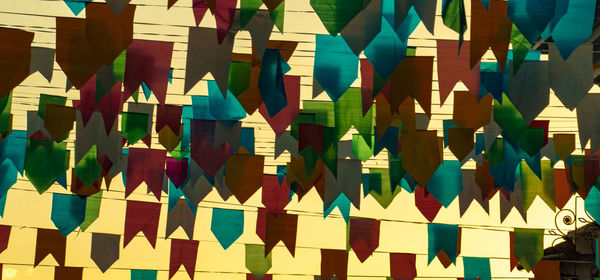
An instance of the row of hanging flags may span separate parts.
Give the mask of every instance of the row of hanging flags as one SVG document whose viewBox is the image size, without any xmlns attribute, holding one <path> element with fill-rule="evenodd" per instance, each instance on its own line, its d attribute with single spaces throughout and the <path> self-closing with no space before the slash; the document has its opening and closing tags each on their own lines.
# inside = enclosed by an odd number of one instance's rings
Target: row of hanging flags
<svg viewBox="0 0 600 280">
<path fill-rule="evenodd" d="M 437 40 L 437 72 L 441 105 L 445 102 L 457 82 L 462 81 L 469 91 L 455 91 L 452 118 L 443 120 L 443 138 L 427 128 L 431 113 L 434 57 L 416 56 L 415 48 L 407 45 L 409 36 L 421 21 L 433 35 L 437 0 L 347 0 L 310 0 L 310 4 L 330 34 L 316 34 L 313 80 L 314 96 L 324 91 L 332 101 L 304 100 L 300 109 L 300 76 L 287 75 L 298 42 L 268 40 L 274 27 L 283 32 L 284 0 L 251 0 L 233 0 L 194 0 L 192 8 L 197 26 L 209 9 L 216 19 L 216 28 L 189 27 L 185 76 L 185 94 L 209 72 L 215 78 L 207 83 L 208 96 L 192 95 L 192 105 L 165 104 L 168 85 L 173 80 L 173 42 L 133 39 L 135 7 L 126 0 L 108 0 L 104 3 L 63 0 L 76 15 L 85 9 L 85 18 L 56 17 L 56 49 L 32 47 L 34 32 L 0 27 L 0 203 L 3 214 L 8 191 L 21 174 L 42 194 L 56 182 L 72 191 L 72 195 L 53 193 L 51 218 L 58 230 L 38 229 L 35 264 L 51 253 L 57 261 L 56 279 L 81 279 L 82 268 L 64 267 L 66 236 L 78 227 L 84 231 L 98 218 L 104 184 L 109 192 L 112 179 L 121 173 L 127 198 L 143 181 L 158 202 L 127 201 L 123 247 L 140 231 L 155 245 L 163 191 L 168 194 L 167 237 L 180 225 L 191 240 L 171 239 L 170 277 L 183 265 L 193 279 L 199 241 L 192 241 L 197 204 L 214 188 L 224 200 L 234 196 L 242 205 L 261 187 L 263 208 L 258 209 L 257 230 L 265 245 L 246 245 L 246 265 L 252 274 L 248 279 L 270 279 L 271 250 L 280 240 L 294 256 L 298 216 L 284 210 L 294 194 L 300 199 L 314 187 L 324 202 L 324 217 L 337 207 L 349 226 L 348 245 L 363 262 L 378 248 L 380 220 L 349 218 L 350 204 L 359 209 L 361 197 L 372 195 L 385 209 L 402 189 L 415 194 L 415 206 L 432 223 L 441 207 L 448 207 L 458 196 L 461 217 L 474 199 L 488 212 L 490 199 L 499 192 L 502 221 L 514 207 L 526 220 L 526 211 L 538 195 L 551 209 L 562 209 L 574 192 L 585 198 L 586 210 L 595 218 L 600 217 L 600 192 L 595 184 L 600 174 L 600 124 L 600 95 L 587 94 L 594 82 L 593 46 L 585 42 L 592 33 L 596 0 L 471 0 L 471 23 L 467 24 L 463 0 L 442 0 L 442 22 L 460 35 L 458 40 Z M 67 97 L 40 94 L 37 111 L 27 112 L 27 131 L 12 130 L 12 90 L 35 71 L 50 81 L 55 60 L 68 78 L 66 90 L 76 87 L 81 97 L 68 106 Z M 558 263 L 541 261 L 543 230 L 516 229 L 511 234 L 511 269 L 519 263 L 526 269 L 558 273 Z M 265 157 L 255 153 L 254 128 L 241 125 L 244 118 L 258 110 L 275 133 L 275 158 L 287 151 L 292 157 L 286 165 L 277 166 L 277 174 L 264 174 Z M 535 119 L 548 104 L 551 88 L 567 109 L 576 109 L 581 146 L 592 145 L 583 155 L 575 155 L 575 134 L 548 134 L 549 121 Z M 429 228 L 429 263 L 437 256 L 445 266 L 455 263 L 460 247 L 460 226 L 431 223 Z M 211 230 L 225 249 L 243 233 L 244 215 L 242 210 L 213 209 Z M 91 257 L 103 272 L 119 258 L 120 235 L 93 233 Z M 324 280 L 335 274 L 341 280 L 347 277 L 348 250 L 321 249 L 321 270 Z M 392 279 L 413 279 L 416 275 L 414 254 L 390 253 Z M 464 257 L 465 279 L 490 279 L 489 259 Z M 251 33 L 252 53 L 233 53 L 234 36 L 243 29 Z M 372 168 L 362 175 L 362 163 L 385 149 L 389 152 L 388 168 Z M 539 40 L 548 40 L 548 61 L 540 60 L 541 52 L 530 49 Z M 153 279 L 157 272 L 132 270 L 132 279 Z M 75 125 L 74 163 L 66 144 Z M 481 56 L 491 47 L 498 62 L 481 62 Z M 1 226 L 1 246 L 6 247 L 11 227 Z M 469 158 L 477 162 L 474 170 L 460 169 Z M 358 132 L 349 141 L 340 140 L 353 126 Z M 140 102 L 140 92 L 148 100 L 153 93 L 158 105 Z M 447 146 L 457 160 L 444 160 L 442 152 Z M 350 88 L 361 72 L 361 88 Z M 147 148 L 123 148 L 141 141 Z M 564 161 L 565 169 L 553 169 L 557 161 Z M 426 113 L 415 113 L 415 100 Z M 162 147 L 150 147 L 155 136 Z M 462 40 L 466 31 L 470 31 L 470 41 Z M 178 1 L 168 0 L 169 8 Z"/>
</svg>

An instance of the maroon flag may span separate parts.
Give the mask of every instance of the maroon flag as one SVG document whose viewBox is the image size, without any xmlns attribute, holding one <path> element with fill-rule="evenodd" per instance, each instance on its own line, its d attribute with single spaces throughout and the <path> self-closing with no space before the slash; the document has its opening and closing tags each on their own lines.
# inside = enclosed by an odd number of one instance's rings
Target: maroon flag
<svg viewBox="0 0 600 280">
<path fill-rule="evenodd" d="M 66 239 L 58 230 L 44 229 L 38 228 L 37 231 L 36 245 L 34 263 L 34 267 L 38 265 L 47 255 L 52 254 L 57 263 L 61 266 L 65 266 Z"/>
<path fill-rule="evenodd" d="M 169 279 L 171 279 L 178 270 L 181 265 L 183 265 L 191 279 L 194 279 L 194 275 L 196 263 L 199 241 L 191 240 L 172 239 L 171 242 L 170 265 L 169 266 Z"/>
<path fill-rule="evenodd" d="M 285 177 L 280 185 L 277 175 L 264 174 L 263 178 L 262 191 L 262 204 L 266 207 L 266 211 L 274 214 L 285 213 L 284 208 L 288 205 L 289 201 L 290 188 Z"/>
<path fill-rule="evenodd" d="M 9 239 L 11 231 L 11 226 L 5 225 L 0 225 L 0 253 L 2 253 L 8 246 Z"/>
<path fill-rule="evenodd" d="M 437 214 L 442 206 L 433 196 L 428 194 L 422 187 L 417 187 L 414 192 L 415 196 L 415 204 L 419 210 L 425 217 L 429 222 L 433 222 Z"/>
<path fill-rule="evenodd" d="M 391 277 L 395 280 L 413 280 L 417 276 L 416 265 L 416 254 L 398 253 L 390 253 L 390 273 Z"/>
<path fill-rule="evenodd" d="M 161 204 L 159 203 L 144 202 L 138 201 L 127 201 L 124 234 L 124 249 L 137 233 L 142 232 L 153 247 L 155 247 L 157 235 Z"/>
<path fill-rule="evenodd" d="M 379 220 L 359 218 L 350 218 L 349 240 L 349 244 L 356 254 L 359 260 L 363 262 L 372 255 L 379 245 L 380 224 Z"/>
<path fill-rule="evenodd" d="M 321 279 L 330 279 L 332 276 L 336 275 L 338 280 L 347 280 L 348 256 L 348 252 L 344 250 L 321 249 Z"/>
<path fill-rule="evenodd" d="M 165 102 L 168 83 L 170 75 L 171 61 L 173 49 L 173 42 L 165 42 L 142 40 L 134 40 L 127 49 L 126 58 L 126 64 L 124 77 L 125 99 L 127 99 L 136 91 L 138 90 L 143 81 L 152 91 L 160 104 L 163 105 Z"/>
<path fill-rule="evenodd" d="M 261 114 L 269 124 L 277 136 L 281 136 L 285 132 L 287 128 L 295 119 L 300 114 L 300 76 L 283 76 L 287 105 L 273 117 L 268 114 L 266 106 L 263 102 L 258 109 Z"/>
<path fill-rule="evenodd" d="M 457 82 L 462 81 L 473 95 L 478 97 L 480 84 L 480 61 L 473 67 L 471 67 L 469 58 L 470 56 L 470 41 L 463 41 L 459 50 L 459 41 L 455 40 L 437 40 L 437 57 L 438 75 L 440 95 L 440 104 L 443 104 L 453 89 Z"/>
<path fill-rule="evenodd" d="M 267 213 L 266 216 L 265 248 L 265 256 L 269 254 L 274 246 L 281 240 L 293 257 L 295 254 L 298 216 L 296 215 L 284 213 L 282 214 L 275 214 Z"/>
<path fill-rule="evenodd" d="M 127 164 L 126 187 L 125 197 L 129 196 L 142 182 L 145 182 L 158 200 L 160 201 L 161 193 L 163 184 L 166 153 L 166 150 L 159 150 L 136 148 L 129 148 L 129 154 Z"/>
</svg>

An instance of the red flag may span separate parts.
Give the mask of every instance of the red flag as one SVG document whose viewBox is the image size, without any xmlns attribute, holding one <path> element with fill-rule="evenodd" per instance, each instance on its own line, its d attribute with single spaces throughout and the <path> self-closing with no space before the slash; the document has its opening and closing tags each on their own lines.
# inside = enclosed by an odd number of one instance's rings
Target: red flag
<svg viewBox="0 0 600 280">
<path fill-rule="evenodd" d="M 349 240 L 349 244 L 356 254 L 359 260 L 363 262 L 372 255 L 379 245 L 380 224 L 379 220 L 359 218 L 350 218 Z"/>
<path fill-rule="evenodd" d="M 390 253 L 390 273 L 391 277 L 395 280 L 410 280 L 414 279 L 417 275 L 416 266 L 416 254 L 398 253 Z"/>
<path fill-rule="evenodd" d="M 181 265 L 183 265 L 191 279 L 194 279 L 194 275 L 196 263 L 199 241 L 194 240 L 190 240 L 172 239 L 171 242 L 170 265 L 169 266 L 169 279 L 171 279 L 178 270 Z"/>
<path fill-rule="evenodd" d="M 261 114 L 269 124 L 277 136 L 281 136 L 285 132 L 287 128 L 295 119 L 300 114 L 300 76 L 283 76 L 287 105 L 273 117 L 268 114 L 266 106 L 263 102 L 258 109 Z"/>
<path fill-rule="evenodd" d="M 284 178 L 280 186 L 279 181 L 277 175 L 271 175 L 263 174 L 262 193 L 262 202 L 265 207 L 269 213 L 277 214 L 285 212 L 284 208 L 286 207 L 289 202 L 290 187 L 289 186 L 286 179 Z"/>
<path fill-rule="evenodd" d="M 0 225 L 0 253 L 1 253 L 7 248 L 11 231 L 11 226 L 5 225 Z"/>
<path fill-rule="evenodd" d="M 138 148 L 129 148 L 129 154 L 127 164 L 126 187 L 125 197 L 129 196 L 139 185 L 140 183 L 145 182 L 158 200 L 160 201 L 161 193 L 163 185 L 164 173 L 165 168 L 166 150 L 158 150 Z"/>
<path fill-rule="evenodd" d="M 267 213 L 266 216 L 265 248 L 265 256 L 269 254 L 274 246 L 280 241 L 282 241 L 290 253 L 294 256 L 295 252 L 297 229 L 298 216 L 296 215 L 284 213 L 285 214 L 275 214 Z"/>
<path fill-rule="evenodd" d="M 153 247 L 155 248 L 161 204 L 159 203 L 144 202 L 138 201 L 127 201 L 124 235 L 124 249 L 137 233 L 142 232 Z"/>
<path fill-rule="evenodd" d="M 333 276 L 336 275 L 338 280 L 347 280 L 348 257 L 348 253 L 344 250 L 321 249 L 321 279 L 329 279 Z"/>
<path fill-rule="evenodd" d="M 138 90 L 143 81 L 150 88 L 161 105 L 165 103 L 168 82 L 170 75 L 171 61 L 173 49 L 173 42 L 166 42 L 142 40 L 134 40 L 127 49 L 126 56 L 126 64 L 124 78 L 125 99 L 127 99 L 136 91 Z"/>
<path fill-rule="evenodd" d="M 422 187 L 417 187 L 415 190 L 415 204 L 421 213 L 426 217 L 429 222 L 433 222 L 437 214 L 442 206 L 433 196 L 428 194 Z"/>
</svg>

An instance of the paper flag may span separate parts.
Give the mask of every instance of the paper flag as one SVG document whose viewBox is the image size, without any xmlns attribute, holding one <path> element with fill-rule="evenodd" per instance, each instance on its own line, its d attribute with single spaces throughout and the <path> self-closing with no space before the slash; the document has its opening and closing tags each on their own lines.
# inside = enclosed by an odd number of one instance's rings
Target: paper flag
<svg viewBox="0 0 600 280">
<path fill-rule="evenodd" d="M 171 247 L 169 269 L 169 280 L 173 277 L 180 267 L 182 265 L 183 265 L 191 279 L 194 279 L 194 275 L 196 264 L 198 249 L 199 241 L 192 240 L 171 239 Z"/>
<path fill-rule="evenodd" d="M 0 86 L 0 98 L 4 98 L 18 85 L 29 76 L 31 57 L 31 44 L 34 37 L 34 33 L 16 29 L 0 28 L 0 36 L 2 43 L 0 43 Z"/>
<path fill-rule="evenodd" d="M 458 225 L 438 224 L 432 224 L 428 224 L 428 265 L 441 252 L 445 253 L 451 262 L 455 264 L 458 251 L 460 247 L 458 247 L 459 239 L 459 229 Z"/>
<path fill-rule="evenodd" d="M 507 16 L 511 19 L 518 29 L 524 36 L 530 44 L 534 44 L 544 31 L 555 15 L 555 0 L 547 1 L 538 1 L 540 0 L 531 1 L 509 0 L 507 4 Z"/>
<path fill-rule="evenodd" d="M 124 236 L 124 241 L 123 248 L 125 248 L 137 233 L 142 232 L 154 249 L 155 248 L 161 204 L 148 202 L 134 201 L 129 200 L 127 203 L 125 219 Z"/>
<path fill-rule="evenodd" d="M 265 256 L 265 250 L 264 245 L 250 244 L 245 244 L 245 266 L 252 274 L 256 279 L 261 279 L 265 280 L 266 273 L 271 269 L 272 265 L 272 256 L 270 253 Z"/>
<path fill-rule="evenodd" d="M 562 210 L 572 196 L 574 192 L 573 188 L 569 180 L 567 173 L 565 169 L 554 169 L 555 193 L 556 207 Z M 588 195 L 589 197 L 589 192 Z"/>
<path fill-rule="evenodd" d="M 95 262 L 98 267 L 103 273 L 119 259 L 119 255 L 120 235 L 107 234 L 101 233 L 92 233 L 91 250 L 91 259 Z"/>
<path fill-rule="evenodd" d="M 458 33 L 459 33 L 459 45 L 461 45 L 463 41 L 464 34 L 467 28 L 466 15 L 464 1 L 462 0 L 442 0 L 442 17 L 444 25 Z"/>
<path fill-rule="evenodd" d="M 293 257 L 295 255 L 296 239 L 297 234 L 298 216 L 296 215 L 284 213 L 280 214 L 275 214 L 267 213 L 266 218 L 265 250 L 265 256 L 269 254 L 274 247 L 281 240 Z"/>
<path fill-rule="evenodd" d="M 503 134 L 507 136 L 511 141 L 516 142 L 527 128 L 527 123 L 523 119 L 519 111 L 503 93 L 501 103 L 494 99 L 493 112 L 493 119 L 496 124 L 502 129 Z M 524 101 L 522 106 L 526 106 Z"/>
<path fill-rule="evenodd" d="M 177 188 L 181 188 L 188 179 L 188 164 L 189 162 L 187 158 L 184 158 L 179 161 L 171 157 L 166 157 L 166 174 L 169 179 Z"/>
<path fill-rule="evenodd" d="M 466 91 L 454 91 L 454 102 L 452 122 L 459 127 L 465 128 L 478 129 L 486 125 L 491 121 L 492 107 L 492 97 L 488 95 L 485 96 L 478 101 L 478 98 Z"/>
<path fill-rule="evenodd" d="M 120 14 L 128 5 L 131 0 L 107 0 L 106 2 L 111 9 L 112 9 L 115 14 Z M 173 1 L 173 0 L 169 0 L 169 2 Z"/>
<path fill-rule="evenodd" d="M 463 257 L 464 273 L 464 280 L 475 280 L 478 278 L 481 280 L 492 280 L 491 274 L 490 263 L 490 258 L 467 257 Z"/>
<path fill-rule="evenodd" d="M 437 59 L 438 75 L 440 90 L 440 102 L 442 105 L 458 81 L 462 81 L 475 97 L 479 92 L 480 76 L 480 66 L 478 63 L 472 68 L 469 61 L 470 42 L 465 40 L 460 47 L 458 41 L 446 40 L 437 40 Z M 455 94 L 455 103 L 457 98 L 456 93 Z"/>
<path fill-rule="evenodd" d="M 552 209 L 554 209 L 556 205 L 555 200 L 555 191 L 554 174 L 552 164 L 549 160 L 542 160 L 541 163 L 542 170 L 541 179 L 535 174 L 533 172 L 526 163 L 521 163 L 520 166 L 521 183 L 523 195 L 523 209 L 528 210 L 537 195 Z"/>
<path fill-rule="evenodd" d="M 38 265 L 42 261 L 50 254 L 51 254 L 59 265 L 60 266 L 65 266 L 66 238 L 57 230 L 46 229 L 38 228 L 37 230 L 36 245 L 34 263 L 34 267 Z"/>
<path fill-rule="evenodd" d="M 289 125 L 291 125 L 295 118 L 300 114 L 300 76 L 290 76 L 286 75 L 282 77 L 285 89 L 285 97 L 287 105 L 278 112 L 272 117 L 269 114 L 265 103 L 261 104 L 259 111 L 274 131 L 277 136 L 281 136 L 286 130 Z"/>
<path fill-rule="evenodd" d="M 331 279 L 335 275 L 338 279 L 343 280 L 347 280 L 348 266 L 348 252 L 344 250 L 325 249 L 321 249 L 321 279 Z"/>
<path fill-rule="evenodd" d="M 214 36 L 215 29 L 211 28 L 194 28 L 190 27 L 188 38 L 188 48 L 186 64 L 185 86 L 184 93 L 189 92 L 206 74 L 210 72 L 218 85 L 220 91 L 224 96 L 227 92 L 227 84 L 228 80 L 235 33 L 231 34 L 225 38 L 222 42 L 218 42 Z"/>
<path fill-rule="evenodd" d="M 596 219 L 596 218 L 600 217 L 600 191 L 596 187 L 592 187 L 588 193 L 587 196 L 584 201 L 585 201 L 585 209 L 589 214 L 592 218 Z"/>
<path fill-rule="evenodd" d="M 111 89 L 110 94 L 106 94 L 98 101 L 96 101 L 96 76 L 92 76 L 88 82 L 80 89 L 80 100 L 77 107 L 75 100 L 73 103 L 81 112 L 83 119 L 83 126 L 86 127 L 94 111 L 97 110 L 101 112 L 107 136 L 108 135 L 117 119 L 118 114 L 123 111 L 123 94 L 121 90 L 122 82 L 117 82 Z"/>
<path fill-rule="evenodd" d="M 66 142 L 58 143 L 51 140 L 32 139 L 34 138 L 28 140 L 25 161 L 25 175 L 40 194 L 46 191 L 69 167 L 70 151 L 66 150 Z"/>
<path fill-rule="evenodd" d="M 387 21 L 381 21 L 381 30 L 371 41 L 365 49 L 364 54 L 371 63 L 376 71 L 383 79 L 387 79 L 406 55 L 407 42 L 401 38 Z M 410 23 L 416 22 L 416 24 L 411 24 L 411 27 L 416 26 L 420 20 L 413 11 L 415 20 Z M 409 28 L 407 31 L 412 32 L 414 28 Z M 406 21 L 410 21 L 414 18 L 412 17 Z"/>
<path fill-rule="evenodd" d="M 49 83 L 51 80 L 53 75 L 54 65 L 55 50 L 50 48 L 35 47 L 31 47 L 31 58 L 29 70 L 29 74 L 34 74 L 32 73 L 39 72 Z"/>
<path fill-rule="evenodd" d="M 357 256 L 360 261 L 364 263 L 374 252 L 379 246 L 380 220 L 367 219 L 361 218 L 350 218 L 349 235 L 349 244 Z"/>
<path fill-rule="evenodd" d="M 365 8 L 356 15 L 340 32 L 341 35 L 352 50 L 356 55 L 360 55 L 360 54 L 380 31 L 381 29 L 381 23 L 378 19 L 381 17 L 381 0 L 373 0 L 368 3 Z"/>
<path fill-rule="evenodd" d="M 512 50 L 509 50 L 509 61 L 510 59 L 511 51 L 513 55 L 513 73 L 516 73 L 520 67 L 523 61 L 527 59 L 530 53 L 539 52 L 539 51 L 530 51 L 532 46 L 525 37 L 513 23 L 510 42 L 512 46 Z"/>
<path fill-rule="evenodd" d="M 291 68 L 284 58 L 279 50 L 278 49 L 266 49 L 262 59 L 262 63 L 258 86 L 263 100 L 270 117 L 274 117 L 287 106 L 287 96 L 284 78 L 284 74 L 291 70 Z"/>
<path fill-rule="evenodd" d="M 361 0 L 353 0 L 345 2 L 344 5 L 340 5 L 336 0 L 311 0 L 310 4 L 331 36 L 336 36 L 354 18 L 364 7 L 365 3 Z"/>
<path fill-rule="evenodd" d="M 429 222 L 433 222 L 437 214 L 442 206 L 434 197 L 425 191 L 424 188 L 418 187 L 414 190 L 415 198 L 415 204 L 419 210 Z"/>
<path fill-rule="evenodd" d="M 268 213 L 278 214 L 286 212 L 284 209 L 290 201 L 289 199 L 290 195 L 290 187 L 287 183 L 285 177 L 281 183 L 278 180 L 277 175 L 264 174 L 262 182 L 262 203 L 266 208 Z"/>
<path fill-rule="evenodd" d="M 390 253 L 390 274 L 393 280 L 412 280 L 417 277 L 416 262 L 416 254 L 400 253 Z"/>
<path fill-rule="evenodd" d="M 127 163 L 126 190 L 125 197 L 129 196 L 142 182 L 145 182 L 156 198 L 160 201 L 163 180 L 164 176 L 166 152 L 165 150 L 157 150 L 138 148 L 129 148 L 129 158 Z"/>
<path fill-rule="evenodd" d="M 395 186 L 392 187 L 390 183 L 390 174 L 387 169 L 377 168 L 369 168 L 368 192 L 383 208 L 387 208 L 391 203 L 395 197 L 401 190 Z M 365 186 L 365 192 L 367 189 Z"/>
<path fill-rule="evenodd" d="M 426 113 L 428 117 L 431 117 L 431 94 L 432 86 L 433 64 L 433 57 L 424 57 L 408 56 L 403 59 L 390 78 L 391 80 L 391 89 L 392 94 L 390 101 L 392 112 L 402 112 L 398 108 L 409 96 L 416 100 Z"/>
<path fill-rule="evenodd" d="M 86 197 L 85 218 L 83 222 L 79 226 L 82 231 L 85 231 L 99 216 L 100 209 L 102 196 L 102 190 L 97 193 Z"/>
<path fill-rule="evenodd" d="M 246 24 L 244 29 L 249 31 L 252 39 L 253 53 L 255 49 L 259 59 L 263 57 L 266 46 L 272 32 L 275 20 L 273 20 L 268 16 L 272 16 L 274 12 L 270 12 L 262 10 L 258 10 L 254 15 L 250 21 Z M 284 4 L 279 7 L 283 8 Z M 280 32 L 284 29 L 280 28 Z M 242 3 L 248 1 L 241 1 Z M 259 0 L 258 3 L 262 4 Z M 243 13 L 243 10 L 240 11 Z M 278 24 L 278 28 L 280 27 Z"/>
<path fill-rule="evenodd" d="M 429 181 L 442 162 L 441 148 L 438 143 L 437 132 L 435 131 L 406 131 L 408 132 L 401 135 L 400 142 L 402 149 L 402 166 L 417 182 L 419 184 L 423 186 L 427 185 Z"/>
<path fill-rule="evenodd" d="M 491 190 L 485 189 L 489 187 L 493 188 L 493 177 L 492 179 L 491 185 L 485 185 L 480 188 L 478 182 L 478 175 L 482 177 L 484 176 L 477 174 L 477 169 L 482 169 L 481 165 L 477 165 L 476 170 L 462 170 L 463 184 L 463 190 L 459 196 L 459 208 L 461 217 L 465 214 L 467 210 L 473 201 L 477 201 L 484 211 L 489 214 L 489 192 Z M 485 193 L 484 194 L 484 190 L 489 191 Z"/>
<path fill-rule="evenodd" d="M 254 17 L 257 12 L 258 12 L 260 7 L 262 6 L 263 2 L 262 0 L 240 0 L 240 28 L 245 29 L 246 24 L 250 22 Z M 272 25 L 271 28 L 272 30 Z"/>
<path fill-rule="evenodd" d="M 499 195 L 500 201 L 500 219 L 502 223 L 510 213 L 513 208 L 515 208 L 519 214 L 520 214 L 524 221 L 527 221 L 526 216 L 522 201 L 522 193 L 520 180 L 515 183 L 513 192 L 508 192 L 501 188 L 500 187 L 500 191 L 501 195 Z"/>
<path fill-rule="evenodd" d="M 583 148 L 588 144 L 589 140 L 592 140 L 592 144 L 591 144 L 594 148 L 592 152 L 596 152 L 598 148 L 594 147 L 598 142 L 599 144 L 600 129 L 597 128 L 600 123 L 600 119 L 596 118 L 596 113 L 600 106 L 600 95 L 588 94 L 584 98 L 577 107 L 577 118 L 579 137 L 580 143 Z"/>
<path fill-rule="evenodd" d="M 167 215 L 167 221 L 166 232 L 165 236 L 169 237 L 176 229 L 180 227 L 183 229 L 190 240 L 193 239 L 193 235 L 195 223 L 195 214 L 193 211 L 184 199 L 179 199 L 172 209 L 170 209 Z"/>
<path fill-rule="evenodd" d="M 575 108 L 589 91 L 593 85 L 594 76 L 593 71 L 593 61 L 592 56 L 593 48 L 592 44 L 584 44 L 575 49 L 567 60 L 563 60 L 558 49 L 554 44 L 548 43 L 549 61 L 549 78 L 550 86 L 565 106 L 571 110 Z"/>
<path fill-rule="evenodd" d="M 271 280 L 273 279 L 273 275 L 268 275 L 268 274 L 263 276 L 262 278 L 258 278 L 251 274 L 246 274 L 246 280 Z"/>
<path fill-rule="evenodd" d="M 581 44 L 590 37 L 592 33 L 592 29 L 594 18 L 596 4 L 594 1 L 576 0 L 571 0 L 567 3 L 556 1 L 555 19 L 555 24 L 551 32 L 552 38 L 559 50 L 562 56 L 565 60 L 569 58 L 574 50 Z"/>
<path fill-rule="evenodd" d="M 147 114 L 143 113 L 129 112 L 122 112 L 121 132 L 129 144 L 134 144 L 148 136 L 150 132 L 147 130 L 148 124 L 151 120 L 151 116 Z"/>
<path fill-rule="evenodd" d="M 22 176 L 24 168 L 25 158 L 27 143 L 27 132 L 20 130 L 13 130 L 9 135 L 0 142 L 0 159 L 3 163 L 8 160 L 18 171 Z"/>
<path fill-rule="evenodd" d="M 77 88 L 80 89 L 96 72 L 100 68 L 103 63 L 100 56 L 95 55 L 96 50 L 87 42 L 86 23 L 84 19 L 72 18 L 68 18 L 56 17 L 56 61 L 66 75 L 69 82 Z"/>
<path fill-rule="evenodd" d="M 554 133 L 553 136 L 554 151 L 558 157 L 562 160 L 566 160 L 575 150 L 575 134 Z"/>
<path fill-rule="evenodd" d="M 516 108 L 521 114 L 525 123 L 529 124 L 549 105 L 549 91 L 550 87 L 549 72 L 549 63 L 541 61 L 524 61 L 517 74 L 513 74 L 512 69 L 509 73 L 510 94 L 509 98 Z M 512 67 L 512 61 L 509 66 Z"/>
<path fill-rule="evenodd" d="M 225 178 L 225 183 L 232 193 L 238 200 L 242 204 L 246 202 L 263 184 L 264 156 L 255 155 L 255 156 L 250 155 L 243 147 L 241 151 L 232 155 L 228 159 L 225 166 L 227 175 Z"/>
<path fill-rule="evenodd" d="M 155 131 L 158 132 L 165 126 L 169 127 L 174 133 L 178 133 L 180 131 L 182 114 L 182 106 L 174 105 L 158 105 L 157 108 L 156 124 Z"/>
<path fill-rule="evenodd" d="M 316 41 L 314 67 L 313 75 L 315 80 L 319 83 L 326 92 L 332 101 L 336 102 L 347 90 L 357 77 L 358 73 L 358 66 L 359 58 L 349 47 L 342 37 L 335 37 L 327 35 L 316 35 Z M 344 8 L 349 8 L 354 3 L 345 3 Z M 318 0 L 311 0 L 311 5 L 312 3 Z"/>
<path fill-rule="evenodd" d="M 462 181 L 461 163 L 457 161 L 444 161 L 437 169 L 428 182 L 426 187 L 427 191 L 433 195 L 446 209 L 454 199 L 462 192 L 463 188 Z"/>
<path fill-rule="evenodd" d="M 55 267 L 54 279 L 76 280 L 81 280 L 83 276 L 83 267 L 72 267 L 59 266 Z"/>
<path fill-rule="evenodd" d="M 217 208 L 213 208 L 211 224 L 211 231 L 224 249 L 228 248 L 242 235 L 244 227 L 244 214 L 243 210 L 223 209 Z"/>
<path fill-rule="evenodd" d="M 544 229 L 530 229 L 514 228 L 514 242 L 511 250 L 512 254 L 525 269 L 529 271 L 543 258 L 543 245 Z"/>
<path fill-rule="evenodd" d="M 109 65 L 132 43 L 133 37 L 133 23 L 136 5 L 128 5 L 122 9 L 121 13 L 115 13 L 109 5 L 101 3 L 89 3 L 86 8 L 86 24 L 85 28 L 87 43 L 95 51 L 93 55 L 97 56 L 104 65 Z"/>
<path fill-rule="evenodd" d="M 506 16 L 507 10 L 507 2 L 499 0 L 490 0 L 488 11 L 481 1 L 472 1 L 471 6 L 471 25 L 470 64 L 473 68 L 488 49 L 491 48 L 502 70 L 505 67 L 512 28 L 512 21 Z"/>
<path fill-rule="evenodd" d="M 137 91 L 143 82 L 150 88 L 161 105 L 165 103 L 167 88 L 171 65 L 171 61 L 173 49 L 173 42 L 165 42 L 142 40 L 134 40 L 127 49 L 124 82 L 124 88 L 125 98 L 127 98 Z"/>
<path fill-rule="evenodd" d="M 131 280 L 156 280 L 157 278 L 157 271 L 155 270 L 131 270 Z"/>
<path fill-rule="evenodd" d="M 324 199 L 323 202 L 324 209 L 329 208 L 334 201 L 342 194 L 351 201 L 356 208 L 360 208 L 360 189 L 362 167 L 360 160 L 354 159 L 339 159 L 337 163 L 338 165 L 338 174 L 337 178 L 328 170 L 326 170 Z M 382 187 L 379 194 L 383 194 Z M 387 192 L 392 192 L 388 189 L 386 189 Z"/>
<path fill-rule="evenodd" d="M 535 266 L 532 270 L 535 277 L 534 279 L 540 279 L 557 280 L 561 279 L 561 269 L 560 271 L 561 263 L 559 260 L 540 260 Z"/>
<path fill-rule="evenodd" d="M 54 193 L 52 201 L 52 210 L 51 219 L 57 228 L 61 233 L 65 237 L 79 226 L 85 220 L 85 215 L 86 199 L 75 195 L 70 195 Z"/>
<path fill-rule="evenodd" d="M 4 252 L 8 246 L 9 239 L 11 231 L 11 226 L 5 225 L 0 225 L 0 253 Z"/>
</svg>

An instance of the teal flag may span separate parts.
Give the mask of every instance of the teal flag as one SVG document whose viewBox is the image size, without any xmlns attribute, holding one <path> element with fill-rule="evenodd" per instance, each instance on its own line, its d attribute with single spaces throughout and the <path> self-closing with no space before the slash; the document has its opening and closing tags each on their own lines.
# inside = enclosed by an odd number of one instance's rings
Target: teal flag
<svg viewBox="0 0 600 280">
<path fill-rule="evenodd" d="M 444 251 L 451 261 L 455 264 L 458 250 L 458 233 L 459 229 L 458 225 L 438 224 L 430 223 L 432 224 L 428 224 L 428 265 L 437 256 L 440 251 Z"/>
<path fill-rule="evenodd" d="M 426 188 L 428 192 L 432 194 L 444 207 L 448 207 L 457 196 L 461 193 L 463 189 L 461 163 L 458 161 L 444 161 L 437 169 L 429 181 Z"/>
<path fill-rule="evenodd" d="M 157 271 L 155 270 L 131 270 L 131 280 L 156 280 L 157 278 Z"/>
<path fill-rule="evenodd" d="M 478 278 L 481 280 L 491 280 L 491 275 L 490 262 L 489 258 L 467 257 L 463 257 L 464 273 L 464 280 L 475 280 Z"/>
<path fill-rule="evenodd" d="M 76 195 L 71 195 L 54 193 L 52 201 L 51 219 L 57 228 L 61 233 L 65 237 L 83 223 L 85 217 L 86 199 Z"/>
<path fill-rule="evenodd" d="M 224 209 L 214 208 L 213 209 L 211 226 L 211 230 L 223 248 L 226 249 L 231 245 L 242 235 L 244 227 L 244 215 L 243 210 Z"/>
</svg>

